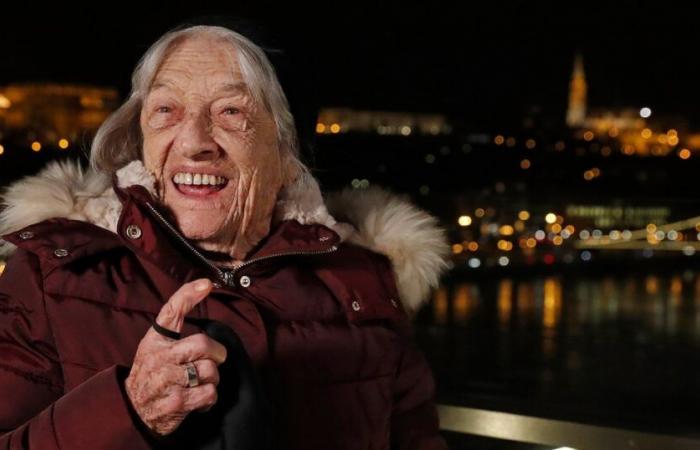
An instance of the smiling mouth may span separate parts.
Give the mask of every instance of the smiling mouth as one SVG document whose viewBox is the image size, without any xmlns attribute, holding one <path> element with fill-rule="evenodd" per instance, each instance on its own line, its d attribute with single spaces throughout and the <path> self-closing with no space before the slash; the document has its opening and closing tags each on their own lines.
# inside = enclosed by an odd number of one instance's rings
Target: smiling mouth
<svg viewBox="0 0 700 450">
<path fill-rule="evenodd" d="M 225 177 L 208 174 L 185 172 L 177 172 L 172 178 L 173 183 L 179 192 L 188 195 L 203 196 L 215 194 L 223 189 L 227 186 L 229 180 Z"/>
</svg>

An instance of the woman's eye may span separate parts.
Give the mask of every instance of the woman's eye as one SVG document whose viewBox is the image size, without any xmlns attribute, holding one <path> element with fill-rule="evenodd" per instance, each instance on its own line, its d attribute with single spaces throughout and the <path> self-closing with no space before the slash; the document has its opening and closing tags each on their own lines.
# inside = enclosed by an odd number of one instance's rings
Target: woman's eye
<svg viewBox="0 0 700 450">
<path fill-rule="evenodd" d="M 173 109 L 168 106 L 159 106 L 156 110 L 157 113 L 168 113 L 172 111 L 172 110 Z"/>
<path fill-rule="evenodd" d="M 234 107 L 228 107 L 224 109 L 223 112 L 226 115 L 234 115 L 240 113 L 240 110 Z"/>
</svg>

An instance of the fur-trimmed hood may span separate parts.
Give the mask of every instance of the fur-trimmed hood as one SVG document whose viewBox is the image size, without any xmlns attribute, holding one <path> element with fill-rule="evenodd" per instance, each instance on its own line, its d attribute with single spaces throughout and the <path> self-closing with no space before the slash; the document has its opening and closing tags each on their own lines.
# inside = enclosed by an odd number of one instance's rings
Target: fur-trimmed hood
<svg viewBox="0 0 700 450">
<path fill-rule="evenodd" d="M 273 220 L 295 220 L 302 224 L 322 224 L 334 230 L 343 240 L 365 247 L 389 257 L 392 262 L 400 295 L 406 309 L 416 311 L 426 299 L 430 289 L 438 284 L 439 278 L 447 266 L 446 260 L 449 250 L 444 233 L 434 217 L 412 205 L 408 200 L 376 187 L 364 190 L 347 189 L 323 198 L 317 182 L 311 175 L 305 173 L 279 194 Z M 11 185 L 2 196 L 3 209 L 0 213 L 0 236 L 17 231 L 29 225 L 53 218 L 63 218 L 84 221 L 115 232 L 122 206 L 114 191 L 110 177 L 105 174 L 83 170 L 79 164 L 67 162 L 53 162 L 37 175 L 28 177 Z M 117 172 L 117 185 L 122 188 L 138 184 L 155 194 L 155 180 L 140 161 L 134 161 Z M 0 257 L 9 255 L 15 248 L 10 244 L 0 239 Z"/>
</svg>

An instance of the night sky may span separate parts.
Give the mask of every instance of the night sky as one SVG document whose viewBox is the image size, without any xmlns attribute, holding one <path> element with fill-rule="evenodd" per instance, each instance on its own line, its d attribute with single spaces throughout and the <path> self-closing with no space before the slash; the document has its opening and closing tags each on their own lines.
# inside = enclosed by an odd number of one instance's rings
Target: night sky
<svg viewBox="0 0 700 450">
<path fill-rule="evenodd" d="M 376 109 L 445 112 L 462 117 L 476 128 L 499 128 L 516 122 L 535 105 L 546 115 L 563 116 L 574 52 L 583 52 L 589 87 L 589 101 L 592 106 L 651 106 L 656 113 L 681 115 L 700 128 L 700 54 L 699 9 L 670 2 L 506 2 L 453 4 L 429 2 L 431 6 L 409 6 L 402 2 L 384 2 L 380 7 L 367 2 L 332 2 L 279 9 L 279 2 L 229 2 L 229 6 L 202 6 L 204 2 L 178 1 L 159 7 L 119 2 L 66 6 L 9 12 L 3 10 L 0 29 L 0 85 L 31 80 L 90 83 L 114 86 L 127 93 L 130 73 L 142 52 L 163 32 L 189 18 L 213 14 L 227 14 L 247 18 L 266 27 L 273 36 L 268 41 L 283 45 L 297 77 L 306 80 L 302 91 L 314 102 L 328 106 L 350 106 Z"/>
</svg>

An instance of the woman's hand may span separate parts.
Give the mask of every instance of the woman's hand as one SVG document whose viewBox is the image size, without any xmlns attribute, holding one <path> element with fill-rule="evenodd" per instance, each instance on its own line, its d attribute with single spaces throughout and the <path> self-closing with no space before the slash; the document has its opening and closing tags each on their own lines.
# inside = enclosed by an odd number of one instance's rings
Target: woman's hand
<svg viewBox="0 0 700 450">
<path fill-rule="evenodd" d="M 126 391 L 134 408 L 144 423 L 156 434 L 165 435 L 174 431 L 182 422 L 189 412 L 196 410 L 207 410 L 217 402 L 217 386 L 219 382 L 218 365 L 226 360 L 226 347 L 202 333 L 196 334 L 180 340 L 171 339 L 160 334 L 151 327 L 140 342 L 136 352 L 130 373 L 125 382 Z M 161 326 L 177 332 L 181 331 L 185 317 L 194 307 L 208 295 L 212 288 L 212 283 L 206 279 L 201 279 L 183 285 L 160 310 L 155 322 Z M 188 379 L 185 364 L 192 361 L 196 368 L 200 385 L 188 388 Z"/>
</svg>

